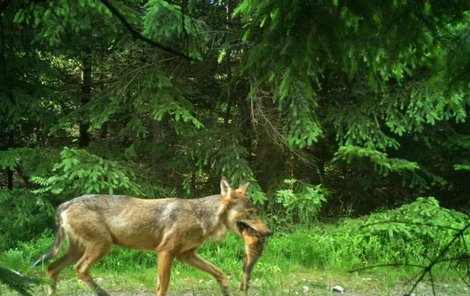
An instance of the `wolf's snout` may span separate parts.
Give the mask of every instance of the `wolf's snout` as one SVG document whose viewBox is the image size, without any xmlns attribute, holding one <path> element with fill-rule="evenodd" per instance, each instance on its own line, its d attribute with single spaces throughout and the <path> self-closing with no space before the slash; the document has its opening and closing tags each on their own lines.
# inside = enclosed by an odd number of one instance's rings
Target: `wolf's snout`
<svg viewBox="0 0 470 296">
<path fill-rule="evenodd" d="M 261 235 L 266 236 L 270 236 L 274 233 L 263 223 L 260 223 L 259 227 L 258 229 L 254 229 L 257 230 Z"/>
<path fill-rule="evenodd" d="M 260 230 L 260 234 L 262 234 L 264 236 L 272 236 L 273 232 L 268 228 L 267 227 L 261 231 Z"/>
</svg>

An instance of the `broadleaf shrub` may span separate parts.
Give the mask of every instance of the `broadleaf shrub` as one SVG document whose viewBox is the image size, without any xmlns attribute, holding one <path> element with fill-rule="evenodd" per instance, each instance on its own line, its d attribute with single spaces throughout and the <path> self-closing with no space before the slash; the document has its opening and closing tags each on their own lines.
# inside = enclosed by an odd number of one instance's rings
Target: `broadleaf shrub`
<svg viewBox="0 0 470 296">
<path fill-rule="evenodd" d="M 294 179 L 287 179 L 283 181 L 287 185 L 287 189 L 281 189 L 276 192 L 276 201 L 290 218 L 291 222 L 295 222 L 305 224 L 309 224 L 315 221 L 316 217 L 320 211 L 321 207 L 327 199 L 330 193 L 331 192 L 321 184 L 317 185 L 304 184 Z"/>
</svg>

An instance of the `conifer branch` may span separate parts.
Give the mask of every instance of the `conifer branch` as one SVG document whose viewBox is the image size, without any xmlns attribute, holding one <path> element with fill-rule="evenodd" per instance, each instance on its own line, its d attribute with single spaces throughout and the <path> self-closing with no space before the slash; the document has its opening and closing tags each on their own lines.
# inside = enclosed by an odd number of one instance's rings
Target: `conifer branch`
<svg viewBox="0 0 470 296">
<path fill-rule="evenodd" d="M 118 9 L 107 0 L 100 0 L 101 3 L 108 8 L 113 15 L 119 19 L 119 20 L 124 26 L 131 34 L 133 38 L 141 40 L 149 44 L 162 50 L 175 55 L 183 58 L 187 60 L 193 61 L 193 59 L 187 55 L 178 51 L 158 43 L 144 36 L 128 22 L 126 18 L 120 13 Z"/>
</svg>

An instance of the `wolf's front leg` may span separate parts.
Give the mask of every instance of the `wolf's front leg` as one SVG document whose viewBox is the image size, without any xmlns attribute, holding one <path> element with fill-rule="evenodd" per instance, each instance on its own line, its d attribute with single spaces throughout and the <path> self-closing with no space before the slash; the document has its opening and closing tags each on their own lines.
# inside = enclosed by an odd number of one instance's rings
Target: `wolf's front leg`
<svg viewBox="0 0 470 296">
<path fill-rule="evenodd" d="M 172 264 L 174 259 L 174 255 L 170 252 L 166 251 L 162 251 L 158 253 L 158 284 L 156 292 L 156 296 L 166 296 L 169 285 Z"/>
<path fill-rule="evenodd" d="M 191 266 L 195 268 L 206 272 L 210 274 L 215 277 L 219 284 L 221 288 L 223 296 L 230 296 L 228 288 L 228 282 L 225 275 L 223 271 L 214 265 L 202 258 L 192 250 L 178 255 L 178 259 L 182 262 L 186 263 Z"/>
</svg>

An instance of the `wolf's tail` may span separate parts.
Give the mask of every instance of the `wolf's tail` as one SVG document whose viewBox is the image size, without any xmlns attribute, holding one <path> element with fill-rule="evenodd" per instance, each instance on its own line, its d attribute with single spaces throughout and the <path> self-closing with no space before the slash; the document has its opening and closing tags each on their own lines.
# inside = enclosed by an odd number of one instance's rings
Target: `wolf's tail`
<svg viewBox="0 0 470 296">
<path fill-rule="evenodd" d="M 48 261 L 56 255 L 60 249 L 64 236 L 64 230 L 62 224 L 61 217 L 60 219 L 60 214 L 59 211 L 56 215 L 56 227 L 54 244 L 53 245 L 47 253 L 43 255 L 35 261 L 32 265 L 32 266 L 36 266 L 42 262 Z"/>
</svg>

